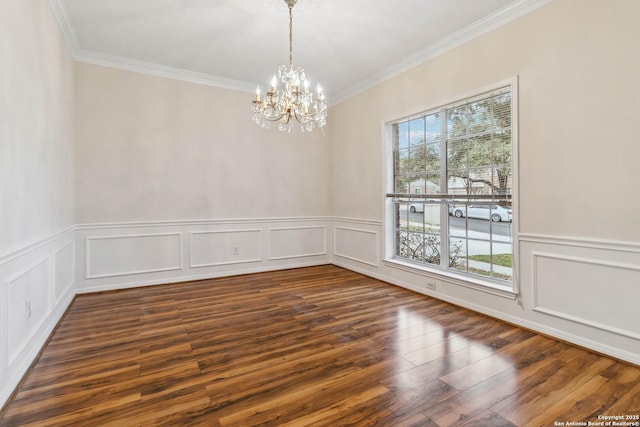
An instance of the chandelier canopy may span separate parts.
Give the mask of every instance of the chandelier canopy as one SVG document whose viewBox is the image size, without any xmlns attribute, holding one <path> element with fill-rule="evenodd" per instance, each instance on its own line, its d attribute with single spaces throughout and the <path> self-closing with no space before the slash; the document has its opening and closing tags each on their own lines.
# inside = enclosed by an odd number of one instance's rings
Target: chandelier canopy
<svg viewBox="0 0 640 427">
<path fill-rule="evenodd" d="M 271 81 L 271 85 L 262 99 L 259 85 L 256 90 L 256 97 L 252 104 L 253 120 L 262 127 L 269 128 L 271 122 L 279 122 L 278 127 L 280 131 L 290 132 L 294 117 L 300 124 L 301 130 L 310 132 L 316 127 L 322 128 L 326 125 L 327 111 L 327 106 L 324 94 L 320 85 L 317 85 L 315 93 L 309 90 L 309 83 L 302 67 L 294 68 L 292 57 L 293 33 L 292 29 L 293 15 L 293 8 L 298 0 L 284 0 L 289 10 L 289 66 L 281 65 Z M 279 80 L 284 86 L 278 85 Z"/>
</svg>

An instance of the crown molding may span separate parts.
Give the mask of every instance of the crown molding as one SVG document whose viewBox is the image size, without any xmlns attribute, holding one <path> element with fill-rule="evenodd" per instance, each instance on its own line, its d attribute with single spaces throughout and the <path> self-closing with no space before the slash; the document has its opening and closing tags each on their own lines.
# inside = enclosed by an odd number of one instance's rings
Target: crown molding
<svg viewBox="0 0 640 427">
<path fill-rule="evenodd" d="M 215 76 L 203 73 L 196 72 L 137 60 L 80 49 L 74 58 L 80 62 L 124 70 L 181 81 L 203 85 L 244 92 L 251 93 L 255 92 L 255 84 L 247 82 Z"/>
<path fill-rule="evenodd" d="M 77 60 L 77 54 L 79 50 L 79 44 L 76 36 L 67 14 L 66 9 L 60 0 L 49 0 L 48 2 L 56 19 L 65 39 L 66 39 L 68 45 L 75 60 Z"/>
<path fill-rule="evenodd" d="M 81 48 L 65 7 L 61 0 L 48 0 L 49 4 L 73 56 L 76 61 L 145 74 L 176 80 L 233 90 L 251 93 L 255 91 L 255 83 L 252 83 L 220 77 L 162 65 L 86 50 Z"/>
<path fill-rule="evenodd" d="M 359 83 L 344 91 L 333 96 L 332 105 L 335 105 L 343 101 L 428 61 L 487 33 L 552 2 L 553 0 L 519 0 L 464 28 L 401 60 L 397 63 L 363 80 Z"/>
<path fill-rule="evenodd" d="M 553 0 L 518 0 L 504 8 L 474 23 L 407 57 L 395 64 L 363 80 L 357 84 L 342 92 L 332 95 L 330 105 L 335 105 L 368 89 L 430 60 L 552 2 Z M 187 82 L 252 93 L 255 87 L 255 83 L 240 81 L 142 61 L 81 49 L 65 8 L 61 0 L 48 0 L 50 5 L 67 42 L 76 61 L 88 63 Z"/>
</svg>

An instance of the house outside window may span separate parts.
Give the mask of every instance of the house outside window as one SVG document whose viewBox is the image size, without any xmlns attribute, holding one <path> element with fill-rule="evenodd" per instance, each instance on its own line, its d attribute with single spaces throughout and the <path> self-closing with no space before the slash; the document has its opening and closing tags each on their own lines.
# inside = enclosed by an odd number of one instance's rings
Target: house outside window
<svg viewBox="0 0 640 427">
<path fill-rule="evenodd" d="M 387 202 L 394 208 L 386 223 L 393 240 L 391 259 L 408 263 L 419 269 L 436 270 L 502 289 L 512 290 L 514 274 L 513 229 L 514 153 L 515 141 L 513 127 L 515 120 L 514 83 L 389 124 L 387 133 L 392 154 L 389 160 L 389 169 L 392 174 L 388 187 Z"/>
</svg>

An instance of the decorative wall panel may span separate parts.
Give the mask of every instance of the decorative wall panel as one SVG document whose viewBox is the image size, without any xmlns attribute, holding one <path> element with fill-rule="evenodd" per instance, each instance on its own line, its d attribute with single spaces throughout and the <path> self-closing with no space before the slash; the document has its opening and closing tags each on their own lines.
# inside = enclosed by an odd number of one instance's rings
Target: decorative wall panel
<svg viewBox="0 0 640 427">
<path fill-rule="evenodd" d="M 262 261 L 263 233 L 262 229 L 250 229 L 248 230 L 228 230 L 206 231 L 195 231 L 190 233 L 191 244 L 190 249 L 190 268 L 217 266 L 231 264 L 258 262 Z"/>
<path fill-rule="evenodd" d="M 182 269 L 182 233 L 153 233 L 110 236 L 95 236 L 86 238 L 86 275 L 88 279 L 177 270 Z"/>
<path fill-rule="evenodd" d="M 640 321 L 638 321 L 638 299 L 630 297 L 638 293 L 640 286 L 640 265 L 625 264 L 595 259 L 546 253 L 533 252 L 534 287 L 534 310 L 625 336 L 640 339 Z"/>
<path fill-rule="evenodd" d="M 319 256 L 327 255 L 326 244 L 326 226 L 306 226 L 304 227 L 292 227 L 270 228 L 270 260 L 276 260 L 302 257 Z"/>
<path fill-rule="evenodd" d="M 51 281 L 50 272 L 50 258 L 46 257 L 13 277 L 8 278 L 6 282 L 7 290 L 8 335 L 7 340 L 9 351 L 8 361 L 10 365 L 20 353 L 29 339 L 48 312 L 50 301 L 49 285 Z"/>
<path fill-rule="evenodd" d="M 337 256 L 373 266 L 378 266 L 379 254 L 378 250 L 379 244 L 377 231 L 373 231 L 350 227 L 334 226 L 334 254 Z"/>
</svg>

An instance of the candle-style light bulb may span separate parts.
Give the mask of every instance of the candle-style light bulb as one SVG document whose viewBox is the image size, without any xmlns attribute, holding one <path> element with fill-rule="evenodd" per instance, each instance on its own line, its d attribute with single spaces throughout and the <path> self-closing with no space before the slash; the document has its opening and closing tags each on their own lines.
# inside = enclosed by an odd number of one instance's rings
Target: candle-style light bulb
<svg viewBox="0 0 640 427">
<path fill-rule="evenodd" d="M 261 94 L 260 88 L 261 87 L 257 86 L 256 91 L 256 101 L 260 101 L 260 92 Z"/>
<path fill-rule="evenodd" d="M 277 84 L 277 79 L 275 73 L 271 81 L 271 85 L 272 89 L 275 89 Z"/>
</svg>

